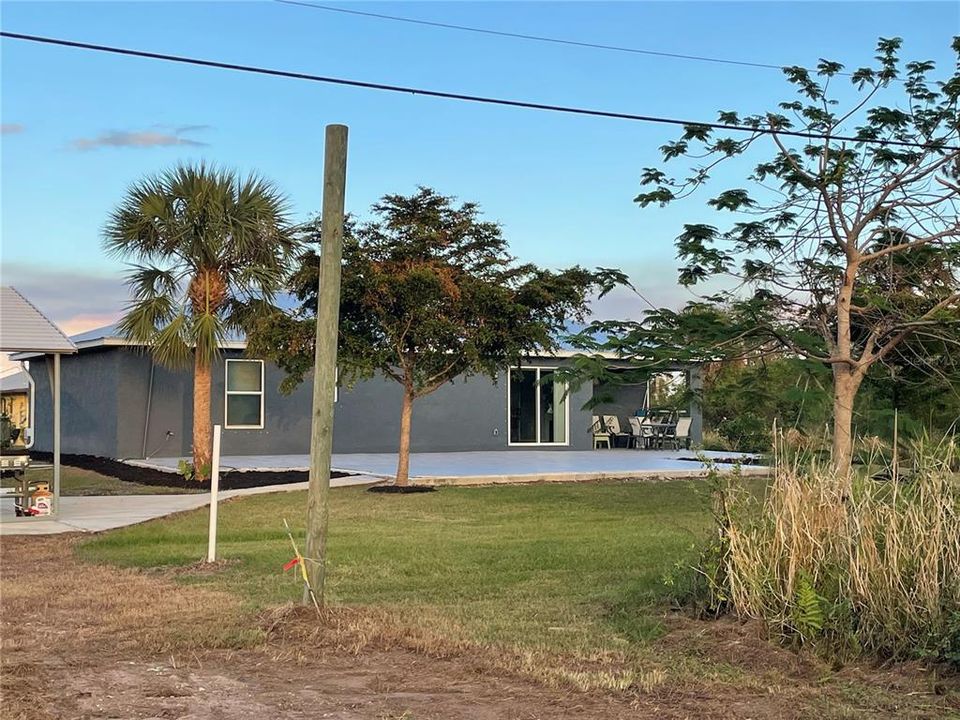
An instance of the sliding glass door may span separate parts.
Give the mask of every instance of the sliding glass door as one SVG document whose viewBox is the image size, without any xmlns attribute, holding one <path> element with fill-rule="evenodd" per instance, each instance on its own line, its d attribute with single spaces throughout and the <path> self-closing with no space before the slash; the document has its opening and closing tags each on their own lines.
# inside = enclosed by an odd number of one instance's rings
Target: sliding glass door
<svg viewBox="0 0 960 720">
<path fill-rule="evenodd" d="M 509 445 L 568 445 L 568 409 L 566 384 L 554 379 L 554 368 L 514 368 L 509 370 L 508 395 L 509 421 Z"/>
</svg>

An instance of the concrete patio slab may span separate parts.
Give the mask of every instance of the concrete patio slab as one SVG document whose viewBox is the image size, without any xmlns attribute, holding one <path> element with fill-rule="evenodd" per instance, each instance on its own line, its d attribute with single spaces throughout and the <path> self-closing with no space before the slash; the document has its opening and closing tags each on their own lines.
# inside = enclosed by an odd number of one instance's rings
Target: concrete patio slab
<svg viewBox="0 0 960 720">
<path fill-rule="evenodd" d="M 0 536 L 17 535 L 42 535 L 72 532 L 96 532 L 136 524 L 178 512 L 199 508 L 209 504 L 210 494 L 192 494 L 188 495 L 84 496 L 74 497 L 62 497 L 60 511 L 56 517 L 15 518 L 12 497 L 0 499 Z M 304 482 L 279 485 L 221 491 L 220 500 L 243 496 L 267 493 L 306 490 L 308 484 Z M 369 484 L 379 482 L 380 478 L 360 475 L 331 479 L 331 487 Z"/>
<path fill-rule="evenodd" d="M 508 482 L 555 481 L 570 481 L 615 478 L 678 478 L 702 476 L 708 469 L 695 452 L 670 450 L 647 451 L 629 450 L 569 451 L 561 450 L 509 450 L 505 451 L 425 453 L 412 453 L 410 460 L 410 475 L 419 483 L 454 482 L 458 484 L 484 484 Z M 368 454 L 335 454 L 332 459 L 332 466 L 338 470 L 388 478 L 395 474 L 397 462 L 396 453 L 372 453 Z M 276 455 L 272 456 L 223 456 L 220 467 L 241 471 L 290 470 L 307 470 L 310 458 L 305 455 Z M 144 461 L 127 461 L 131 464 L 175 472 L 181 458 L 155 458 Z M 702 457 L 715 460 L 750 459 L 751 455 L 723 452 L 703 452 Z M 764 466 L 744 465 L 744 474 L 766 474 L 770 470 Z"/>
</svg>

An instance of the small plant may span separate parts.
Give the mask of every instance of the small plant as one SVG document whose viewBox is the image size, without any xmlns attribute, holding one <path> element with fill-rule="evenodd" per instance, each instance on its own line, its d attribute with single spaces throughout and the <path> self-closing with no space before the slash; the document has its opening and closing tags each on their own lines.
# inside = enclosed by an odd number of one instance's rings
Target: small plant
<svg viewBox="0 0 960 720">
<path fill-rule="evenodd" d="M 194 475 L 193 464 L 181 458 L 178 463 L 178 473 L 187 481 L 193 480 Z"/>
<path fill-rule="evenodd" d="M 803 639 L 814 637 L 820 634 L 824 626 L 824 612 L 822 606 L 823 599 L 817 592 L 810 579 L 805 573 L 800 573 L 794 594 L 794 601 L 791 616 L 791 621 L 794 629 Z"/>
<path fill-rule="evenodd" d="M 201 472 L 198 474 L 193 464 L 187 460 L 181 459 L 178 463 L 178 473 L 187 481 L 197 480 L 198 482 L 202 482 L 201 478 L 210 478 L 211 468 L 209 464 L 200 465 Z"/>
</svg>

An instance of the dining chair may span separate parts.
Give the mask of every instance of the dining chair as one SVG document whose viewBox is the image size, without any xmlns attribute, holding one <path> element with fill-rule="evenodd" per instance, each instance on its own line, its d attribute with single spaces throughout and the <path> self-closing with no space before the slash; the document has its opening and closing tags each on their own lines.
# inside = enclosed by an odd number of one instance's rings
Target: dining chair
<svg viewBox="0 0 960 720">
<path fill-rule="evenodd" d="M 609 450 L 612 446 L 609 432 L 607 432 L 603 422 L 600 417 L 593 415 L 590 431 L 593 438 L 593 449 L 597 449 L 604 444 Z"/>
<path fill-rule="evenodd" d="M 674 433 L 673 442 L 676 449 L 680 449 L 681 443 L 685 449 L 689 449 L 690 445 L 690 430 L 693 418 L 687 417 L 678 418 Z"/>
<path fill-rule="evenodd" d="M 653 428 L 648 417 L 642 417 L 630 416 L 629 420 L 632 436 L 633 446 L 638 449 L 642 448 L 645 449 L 649 446 L 653 438 Z"/>
<path fill-rule="evenodd" d="M 629 447 L 631 440 L 631 434 L 623 431 L 620 425 L 619 418 L 614 415 L 602 415 L 604 425 L 612 440 L 613 446 L 616 446 L 617 438 L 624 438 L 627 447 Z"/>
</svg>

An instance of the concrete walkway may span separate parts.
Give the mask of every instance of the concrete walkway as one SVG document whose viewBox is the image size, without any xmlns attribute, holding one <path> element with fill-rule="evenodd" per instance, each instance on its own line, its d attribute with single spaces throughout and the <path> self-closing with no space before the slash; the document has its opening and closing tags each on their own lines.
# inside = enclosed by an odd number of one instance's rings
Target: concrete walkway
<svg viewBox="0 0 960 720">
<path fill-rule="evenodd" d="M 12 495 L 0 499 L 0 536 L 21 535 L 44 535 L 71 532 L 96 532 L 136 524 L 175 513 L 198 508 L 209 504 L 210 494 L 200 493 L 185 495 L 82 496 L 72 497 L 62 497 L 60 511 L 56 518 L 15 518 Z M 277 492 L 307 490 L 307 482 L 221 491 L 220 500 L 241 496 Z M 331 479 L 331 487 L 368 484 L 378 482 L 380 478 L 360 475 Z"/>
</svg>

